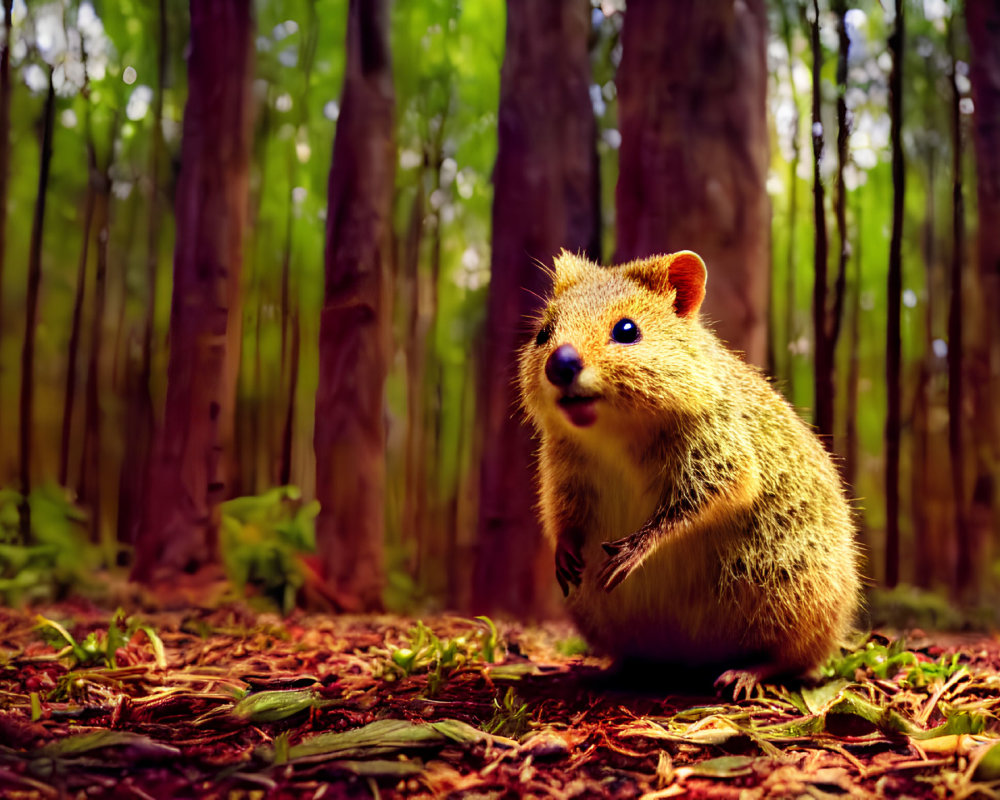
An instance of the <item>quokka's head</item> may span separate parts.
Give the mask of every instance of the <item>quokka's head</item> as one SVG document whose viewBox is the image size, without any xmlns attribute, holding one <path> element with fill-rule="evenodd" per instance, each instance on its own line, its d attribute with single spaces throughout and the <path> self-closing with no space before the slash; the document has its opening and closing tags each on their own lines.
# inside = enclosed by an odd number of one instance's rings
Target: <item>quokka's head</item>
<svg viewBox="0 0 1000 800">
<path fill-rule="evenodd" d="M 636 261 L 613 267 L 600 267 L 579 256 L 564 251 L 555 260 L 553 294 L 535 322 L 535 336 L 519 352 L 519 373 L 523 402 L 531 419 L 544 432 L 585 438 L 663 423 L 668 419 L 695 412 L 710 394 L 712 379 L 703 363 L 703 344 L 707 335 L 697 317 L 705 292 L 707 270 L 700 256 L 688 250 Z"/>
</svg>

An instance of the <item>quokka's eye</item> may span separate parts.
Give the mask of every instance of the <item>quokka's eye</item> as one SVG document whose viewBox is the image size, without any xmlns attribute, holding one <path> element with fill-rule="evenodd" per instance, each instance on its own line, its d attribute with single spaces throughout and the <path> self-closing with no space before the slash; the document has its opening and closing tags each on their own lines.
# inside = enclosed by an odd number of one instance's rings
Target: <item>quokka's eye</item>
<svg viewBox="0 0 1000 800">
<path fill-rule="evenodd" d="M 628 318 L 621 318 L 614 326 L 611 333 L 612 340 L 621 344 L 632 344 L 640 340 L 641 333 L 637 324 L 632 320 Z"/>
<path fill-rule="evenodd" d="M 551 333 L 551 328 L 547 325 L 541 328 L 536 335 L 535 342 L 536 346 L 540 346 L 545 344 L 550 339 Z"/>
</svg>

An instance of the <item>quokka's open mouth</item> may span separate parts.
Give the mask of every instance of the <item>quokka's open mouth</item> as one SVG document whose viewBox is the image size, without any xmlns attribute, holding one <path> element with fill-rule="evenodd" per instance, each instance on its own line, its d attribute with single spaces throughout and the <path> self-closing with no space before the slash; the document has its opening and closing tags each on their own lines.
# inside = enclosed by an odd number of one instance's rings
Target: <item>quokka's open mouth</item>
<svg viewBox="0 0 1000 800">
<path fill-rule="evenodd" d="M 558 404 L 574 426 L 579 427 L 587 427 L 593 424 L 597 419 L 596 404 L 599 397 L 593 396 L 566 395 L 558 399 Z"/>
</svg>

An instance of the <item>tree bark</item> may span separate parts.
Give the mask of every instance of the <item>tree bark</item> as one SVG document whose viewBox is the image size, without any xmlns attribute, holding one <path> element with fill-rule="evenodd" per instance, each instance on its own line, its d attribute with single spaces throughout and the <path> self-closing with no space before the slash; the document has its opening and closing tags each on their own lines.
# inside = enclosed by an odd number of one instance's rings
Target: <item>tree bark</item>
<svg viewBox="0 0 1000 800">
<path fill-rule="evenodd" d="M 850 248 L 847 229 L 846 202 L 847 193 L 844 176 L 848 160 L 849 130 L 846 99 L 849 39 L 847 32 L 846 15 L 847 9 L 845 0 L 835 0 L 834 9 L 837 16 L 838 54 L 836 74 L 837 84 L 836 116 L 837 120 L 837 167 L 834 202 L 838 240 L 837 269 L 834 281 L 832 301 L 821 306 L 824 333 L 822 338 L 825 351 L 822 361 L 826 373 L 817 382 L 816 416 L 818 433 L 824 438 L 829 448 L 833 449 L 834 443 L 837 387 L 836 374 L 836 351 L 841 329 L 846 291 L 846 280 Z M 821 404 L 819 394 L 820 388 L 824 394 Z"/>
<path fill-rule="evenodd" d="M 770 218 L 765 186 L 769 147 L 766 107 L 766 11 L 764 1 L 630 0 L 624 18 L 622 59 L 618 80 L 618 102 L 621 142 L 617 202 L 617 262 L 664 252 L 693 248 L 705 258 L 712 282 L 703 313 L 729 345 L 744 352 L 749 361 L 763 365 L 767 355 L 767 330 L 770 259 L 768 234 Z"/>
<path fill-rule="evenodd" d="M 87 116 L 85 124 L 87 143 L 87 184 L 85 192 L 82 242 L 77 272 L 77 279 L 67 356 L 67 374 L 63 407 L 59 476 L 60 486 L 69 486 L 69 467 L 76 388 L 77 363 L 79 350 L 86 285 L 86 271 L 95 206 L 96 194 L 95 182 L 99 180 L 95 149 L 90 128 L 89 108 L 84 112 Z"/>
<path fill-rule="evenodd" d="M 397 296 L 405 321 L 405 339 L 403 345 L 406 367 L 406 397 L 407 401 L 404 455 L 404 480 L 402 541 L 408 552 L 408 571 L 415 579 L 419 573 L 420 552 L 427 487 L 425 456 L 426 450 L 426 428 L 424 424 L 424 390 L 425 350 L 419 346 L 420 299 L 423 293 L 420 278 L 420 261 L 426 212 L 425 185 L 429 162 L 429 144 L 424 141 L 425 157 L 416 184 L 405 236 L 402 241 L 397 262 Z"/>
<path fill-rule="evenodd" d="M 5 320 L 3 311 L 4 303 L 3 283 L 6 247 L 7 211 L 9 188 L 10 122 L 11 90 L 10 69 L 10 57 L 12 33 L 12 12 L 13 0 L 3 0 L 4 18 L 4 37 L 0 49 L 0 337 L 3 333 Z M 3 392 L 0 390 L 0 406 L 3 401 Z"/>
<path fill-rule="evenodd" d="M 191 0 L 191 38 L 188 71 L 189 95 L 185 110 L 180 173 L 175 208 L 177 221 L 166 402 L 163 421 L 150 459 L 144 522 L 138 536 L 134 576 L 142 581 L 168 576 L 182 569 L 193 570 L 216 559 L 217 505 L 229 490 L 224 454 L 231 445 L 241 325 L 240 284 L 247 205 L 250 138 L 251 18 L 249 0 Z"/>
<path fill-rule="evenodd" d="M 975 551 L 997 533 L 1000 522 L 997 491 L 998 471 L 1000 464 L 1000 415 L 997 400 L 1000 395 L 1000 324 L 997 320 L 997 309 L 1000 305 L 1000 6 L 993 0 L 966 0 L 966 17 L 971 48 L 970 73 L 974 105 L 973 136 L 976 160 L 978 218 L 976 288 L 968 355 L 968 385 L 972 393 L 973 427 L 976 432 L 975 445 L 972 449 L 974 468 L 971 499 L 966 520 Z"/>
<path fill-rule="evenodd" d="M 957 535 L 957 558 L 954 597 L 960 598 L 966 587 L 975 584 L 977 554 L 965 518 L 966 501 L 964 419 L 965 396 L 963 354 L 963 318 L 964 314 L 963 275 L 965 256 L 965 231 L 962 124 L 960 103 L 961 95 L 957 80 L 953 19 L 948 24 L 948 44 L 951 61 L 949 76 L 951 95 L 950 112 L 952 147 L 952 247 L 950 273 L 948 322 L 948 395 L 949 426 L 948 436 L 952 478 L 954 524 Z"/>
<path fill-rule="evenodd" d="M 146 294 L 139 364 L 137 370 L 133 358 L 126 357 L 126 407 L 125 427 L 128 444 L 120 467 L 118 507 L 118 542 L 133 542 L 142 520 L 143 466 L 149 459 L 155 425 L 152 391 L 152 374 L 162 222 L 164 211 L 163 195 L 165 190 L 162 165 L 166 148 L 163 133 L 163 110 L 168 54 L 168 20 L 165 0 L 157 0 L 156 55 L 157 70 L 153 106 L 152 135 L 149 165 L 149 199 L 146 246 Z"/>
<path fill-rule="evenodd" d="M 349 0 L 347 34 L 347 64 L 329 179 L 326 226 L 325 287 L 320 326 L 319 372 L 314 433 L 317 491 L 321 509 L 317 522 L 317 546 L 327 582 L 344 607 L 380 609 L 383 582 L 385 447 L 383 391 L 387 358 L 387 266 L 390 256 L 391 203 L 394 184 L 394 96 L 390 58 L 388 3 L 384 0 Z"/>
<path fill-rule="evenodd" d="M 39 173 L 29 249 L 27 288 L 25 303 L 25 328 L 21 362 L 21 381 L 19 401 L 19 414 L 20 484 L 22 497 L 19 509 L 21 539 L 24 544 L 31 542 L 31 512 L 29 498 L 32 486 L 31 464 L 33 420 L 34 370 L 34 355 L 39 292 L 41 280 L 41 256 L 49 176 L 52 157 L 52 144 L 55 98 L 52 67 L 48 73 L 48 85 L 42 118 Z"/>
<path fill-rule="evenodd" d="M 854 278 L 851 294 L 851 303 L 849 337 L 849 353 L 846 392 L 845 425 L 845 440 L 843 474 L 847 489 L 855 500 L 859 499 L 857 488 L 857 477 L 860 466 L 860 432 L 858 423 L 861 370 L 860 344 L 861 338 L 861 289 L 863 273 L 862 264 L 862 238 L 858 229 L 855 230 L 856 244 L 854 251 Z M 855 207 L 855 218 L 860 217 L 860 209 Z M 858 523 L 863 522 L 863 517 L 858 514 Z"/>
<path fill-rule="evenodd" d="M 813 19 L 810 24 L 810 37 L 812 60 L 812 107 L 813 183 L 814 246 L 814 274 L 812 310 L 813 318 L 813 345 L 814 407 L 813 420 L 817 430 L 827 447 L 832 447 L 833 421 L 833 367 L 828 339 L 827 313 L 828 281 L 828 238 L 825 207 L 825 190 L 822 180 L 821 162 L 824 145 L 824 130 L 822 122 L 821 83 L 822 51 L 820 37 L 820 16 L 818 0 L 813 0 Z"/>
<path fill-rule="evenodd" d="M 301 325 L 297 308 L 291 316 L 290 324 L 292 328 L 287 403 L 282 432 L 281 457 L 278 478 L 279 485 L 286 486 L 291 483 L 292 459 L 292 447 L 295 422 L 296 400 L 300 361 Z"/>
<path fill-rule="evenodd" d="M 506 51 L 501 75 L 497 158 L 494 170 L 493 233 L 492 267 L 480 378 L 482 453 L 478 546 L 472 585 L 472 606 L 477 612 L 546 613 L 550 592 L 538 581 L 541 573 L 551 586 L 551 553 L 544 548 L 535 506 L 531 434 L 517 412 L 516 351 L 530 336 L 527 322 L 551 287 L 551 276 L 537 264 L 549 264 L 561 246 L 599 259 L 599 227 L 594 211 L 598 177 L 595 167 L 595 121 L 589 94 L 590 70 L 588 39 L 590 32 L 590 4 L 584 0 L 554 0 L 540 5 L 526 0 L 508 0 Z"/>
<path fill-rule="evenodd" d="M 798 191 L 799 187 L 798 170 L 801 158 L 799 98 L 794 79 L 794 60 L 792 27 L 786 3 L 780 2 L 781 35 L 788 55 L 786 79 L 790 87 L 794 112 L 790 127 L 792 142 L 792 158 L 788 166 L 787 178 L 789 187 L 787 213 L 788 238 L 785 268 L 784 333 L 784 341 L 776 341 L 772 347 L 775 357 L 775 367 L 784 383 L 784 391 L 789 398 L 795 397 L 795 362 L 792 345 L 797 338 L 796 312 L 797 280 Z M 777 339 L 778 331 L 774 330 L 771 335 L 773 340 Z"/>
<path fill-rule="evenodd" d="M 110 168 L 114 150 L 114 133 L 108 150 L 107 167 L 96 175 L 95 206 L 97 237 L 93 311 L 85 393 L 84 433 L 79 478 L 79 493 L 81 500 L 89 509 L 92 541 L 101 542 L 102 518 L 101 467 L 102 463 L 100 380 L 105 315 L 110 221 L 109 215 L 112 184 Z"/>
<path fill-rule="evenodd" d="M 901 437 L 901 312 L 902 277 L 901 252 L 905 187 L 904 176 L 904 159 L 901 139 L 902 109 L 904 20 L 902 0 L 895 0 L 895 22 L 888 43 L 892 58 L 892 66 L 889 80 L 890 98 L 890 137 L 892 152 L 891 167 L 893 186 L 892 223 L 888 264 L 887 293 L 886 370 L 887 390 L 887 415 L 885 429 L 886 456 L 885 469 L 886 497 L 885 582 L 889 589 L 897 585 L 899 578 L 900 441 Z"/>
</svg>

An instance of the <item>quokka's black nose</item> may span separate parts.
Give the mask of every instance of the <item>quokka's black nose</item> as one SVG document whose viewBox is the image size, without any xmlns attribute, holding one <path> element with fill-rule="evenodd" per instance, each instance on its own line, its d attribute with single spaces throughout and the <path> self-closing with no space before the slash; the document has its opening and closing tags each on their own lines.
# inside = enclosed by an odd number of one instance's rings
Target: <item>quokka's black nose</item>
<svg viewBox="0 0 1000 800">
<path fill-rule="evenodd" d="M 553 385 L 563 388 L 569 387 L 584 367 L 579 353 L 572 344 L 563 344 L 558 347 L 549 357 L 546 363 L 545 371 L 548 379 Z"/>
</svg>

